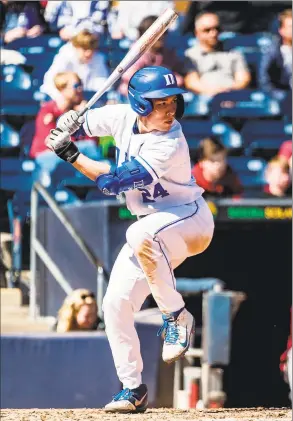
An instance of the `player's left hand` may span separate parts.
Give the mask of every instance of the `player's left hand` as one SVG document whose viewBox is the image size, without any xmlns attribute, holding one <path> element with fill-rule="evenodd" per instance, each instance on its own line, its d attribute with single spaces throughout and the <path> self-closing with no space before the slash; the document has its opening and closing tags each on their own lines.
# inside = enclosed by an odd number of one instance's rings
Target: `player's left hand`
<svg viewBox="0 0 293 421">
<path fill-rule="evenodd" d="M 84 122 L 85 120 L 84 116 L 79 116 L 78 112 L 74 111 L 75 110 L 70 110 L 62 115 L 58 120 L 57 123 L 57 128 L 61 129 L 62 131 L 66 131 L 71 135 L 75 133 L 81 126 Z"/>
<path fill-rule="evenodd" d="M 119 182 L 114 175 L 110 173 L 111 174 L 103 174 L 99 176 L 96 180 L 96 183 L 101 192 L 106 195 L 118 195 L 119 186 Z"/>
<path fill-rule="evenodd" d="M 77 147 L 71 140 L 69 133 L 61 130 L 57 128 L 50 131 L 49 135 L 45 141 L 46 145 L 59 156 L 63 160 L 71 163 L 75 162 L 80 153 Z"/>
</svg>

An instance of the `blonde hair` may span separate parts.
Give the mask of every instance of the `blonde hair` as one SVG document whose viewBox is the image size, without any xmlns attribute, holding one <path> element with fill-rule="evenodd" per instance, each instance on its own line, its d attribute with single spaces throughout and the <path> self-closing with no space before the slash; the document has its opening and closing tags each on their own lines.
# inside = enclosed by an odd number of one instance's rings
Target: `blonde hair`
<svg viewBox="0 0 293 421">
<path fill-rule="evenodd" d="M 70 331 L 79 330 L 79 328 L 76 322 L 76 316 L 80 309 L 84 305 L 89 305 L 94 306 L 97 314 L 98 309 L 96 300 L 91 290 L 85 289 L 76 289 L 70 294 L 66 297 L 58 313 L 58 321 L 56 331 L 62 333 Z"/>
<path fill-rule="evenodd" d="M 290 170 L 289 164 L 287 160 L 281 159 L 283 158 L 277 155 L 270 160 L 267 165 L 267 169 L 269 169 L 275 167 L 279 167 L 285 172 L 289 172 Z"/>
<path fill-rule="evenodd" d="M 84 30 L 75 36 L 74 36 L 71 41 L 74 47 L 79 48 L 81 48 L 85 50 L 96 50 L 98 47 L 98 40 L 97 36 L 86 30 Z"/>
<path fill-rule="evenodd" d="M 281 26 L 285 23 L 284 22 L 287 18 L 291 18 L 292 20 L 292 9 L 286 9 L 284 10 L 280 13 L 278 17 L 279 21 L 279 25 Z"/>
<path fill-rule="evenodd" d="M 56 74 L 54 78 L 54 83 L 56 87 L 59 91 L 63 90 L 67 85 L 69 81 L 70 77 L 74 77 L 78 80 L 79 84 L 81 81 L 80 77 L 74 72 L 60 72 Z"/>
</svg>

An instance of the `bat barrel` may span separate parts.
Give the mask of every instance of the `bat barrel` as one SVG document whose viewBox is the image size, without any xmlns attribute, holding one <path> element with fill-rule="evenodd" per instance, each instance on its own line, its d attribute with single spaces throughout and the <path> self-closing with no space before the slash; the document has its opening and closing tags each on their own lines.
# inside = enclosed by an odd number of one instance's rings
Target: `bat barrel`
<svg viewBox="0 0 293 421">
<path fill-rule="evenodd" d="M 135 43 L 103 85 L 93 96 L 88 102 L 83 110 L 79 112 L 79 116 L 82 116 L 122 75 L 148 50 L 149 50 L 168 28 L 178 17 L 178 14 L 173 9 L 169 8 L 164 11 L 164 12 L 148 29 Z"/>
</svg>

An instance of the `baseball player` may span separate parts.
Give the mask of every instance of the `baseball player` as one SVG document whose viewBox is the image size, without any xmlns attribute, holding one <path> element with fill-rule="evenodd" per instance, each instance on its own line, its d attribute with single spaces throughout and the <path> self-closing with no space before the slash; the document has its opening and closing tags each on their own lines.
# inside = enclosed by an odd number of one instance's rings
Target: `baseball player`
<svg viewBox="0 0 293 421">
<path fill-rule="evenodd" d="M 118 376 L 124 387 L 104 409 L 110 412 L 144 412 L 147 407 L 147 387 L 142 382 L 142 371 L 143 367 L 138 336 L 134 324 L 134 312 L 139 311 L 147 296 L 151 293 L 162 313 L 163 325 L 159 332 L 164 338 L 162 357 L 165 362 L 170 363 L 181 357 L 189 348 L 194 325 L 194 318 L 186 309 L 181 294 L 177 291 L 173 270 L 188 257 L 201 253 L 207 248 L 212 239 L 214 227 L 213 218 L 208 206 L 202 197 L 203 189 L 198 186 L 191 175 L 191 166 L 188 146 L 179 122 L 184 112 L 183 90 L 178 87 L 175 76 L 169 69 L 162 67 L 146 67 L 136 72 L 129 81 L 128 92 L 130 105 L 110 105 L 87 111 L 84 119 L 74 111 L 69 111 L 62 116 L 45 142 L 62 159 L 69 162 L 78 170 L 94 181 L 102 192 L 107 195 L 125 194 L 128 209 L 139 219 L 126 230 L 126 241 L 113 267 L 103 305 L 106 328 Z M 89 137 L 110 135 L 115 138 L 117 150 L 116 165 L 111 167 L 107 163 L 93 161 L 80 153 L 69 136 L 81 127 Z"/>
</svg>

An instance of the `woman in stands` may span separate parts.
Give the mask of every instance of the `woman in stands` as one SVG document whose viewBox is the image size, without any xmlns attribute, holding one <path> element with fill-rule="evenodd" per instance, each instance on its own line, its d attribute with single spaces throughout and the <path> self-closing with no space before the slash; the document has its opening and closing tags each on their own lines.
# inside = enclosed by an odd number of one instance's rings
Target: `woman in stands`
<svg viewBox="0 0 293 421">
<path fill-rule="evenodd" d="M 57 332 L 62 333 L 72 331 L 90 331 L 103 328 L 102 323 L 97 314 L 98 310 L 96 299 L 94 294 L 90 290 L 84 289 L 76 289 L 69 295 L 65 299 L 58 313 L 57 323 L 54 328 Z"/>
</svg>

